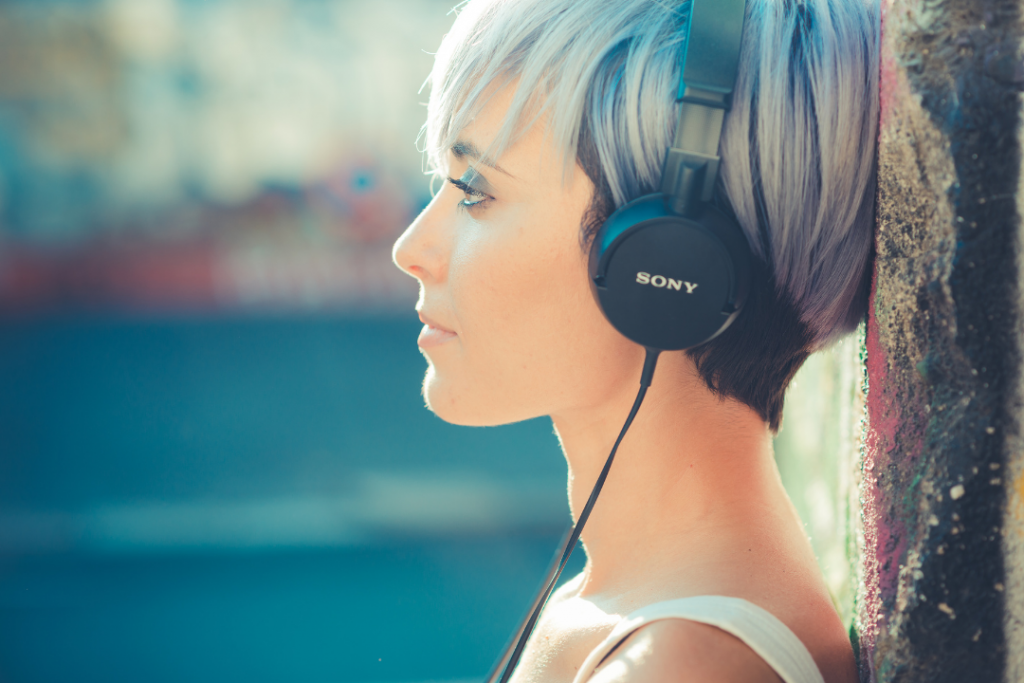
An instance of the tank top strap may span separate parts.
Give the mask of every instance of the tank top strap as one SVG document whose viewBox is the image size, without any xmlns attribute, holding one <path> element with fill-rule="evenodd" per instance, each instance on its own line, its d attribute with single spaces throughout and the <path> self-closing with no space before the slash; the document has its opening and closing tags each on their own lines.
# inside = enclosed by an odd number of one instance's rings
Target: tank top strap
<svg viewBox="0 0 1024 683">
<path fill-rule="evenodd" d="M 767 663 L 787 683 L 825 683 L 823 678 L 808 650 L 789 628 L 769 612 L 743 599 L 721 596 L 695 596 L 686 598 L 656 603 L 644 607 L 626 616 L 611 633 L 586 659 L 574 679 L 573 683 L 584 683 L 615 648 L 641 627 L 651 622 L 666 619 L 684 619 L 714 626 L 740 639 Z"/>
</svg>

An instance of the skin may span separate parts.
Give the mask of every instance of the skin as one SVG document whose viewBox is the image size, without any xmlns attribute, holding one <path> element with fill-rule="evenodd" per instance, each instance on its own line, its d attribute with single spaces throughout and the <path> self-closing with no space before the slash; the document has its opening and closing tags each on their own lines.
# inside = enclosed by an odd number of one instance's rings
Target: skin
<svg viewBox="0 0 1024 683">
<path fill-rule="evenodd" d="M 480 157 L 500 128 L 512 91 L 499 91 L 447 154 L 449 181 L 395 244 L 394 262 L 420 282 L 419 312 L 427 324 L 419 341 L 429 365 L 422 388 L 429 408 L 445 421 L 467 425 L 495 425 L 550 415 L 567 459 L 570 508 L 576 519 L 635 397 L 645 353 L 607 323 L 590 293 L 586 256 L 579 245 L 580 226 L 594 188 L 580 167 L 564 178 L 562 156 L 546 135 L 541 119 L 496 161 Z M 765 422 L 745 404 L 711 395 L 684 352 L 663 353 L 644 404 L 620 448 L 610 476 L 582 537 L 589 561 L 583 573 L 565 585 L 549 602 L 512 680 L 516 683 L 570 683 L 582 662 L 624 615 L 656 601 L 708 594 L 742 597 L 768 610 L 786 624 L 808 648 L 828 683 L 857 681 L 850 643 L 829 597 L 801 523 L 782 486 L 773 458 L 771 435 Z M 647 624 L 616 649 L 590 680 L 597 683 L 780 681 L 776 674 L 742 642 L 715 627 L 674 619 Z"/>
</svg>

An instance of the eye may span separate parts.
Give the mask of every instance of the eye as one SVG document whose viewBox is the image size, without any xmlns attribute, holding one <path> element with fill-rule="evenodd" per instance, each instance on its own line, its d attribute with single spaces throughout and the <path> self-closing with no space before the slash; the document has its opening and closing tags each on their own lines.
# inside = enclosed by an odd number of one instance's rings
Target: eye
<svg viewBox="0 0 1024 683">
<path fill-rule="evenodd" d="M 479 206 L 491 198 L 491 197 L 466 183 L 460 180 L 448 177 L 447 181 L 463 192 L 465 196 L 463 200 L 458 203 L 458 207 L 464 209 L 469 209 Z"/>
</svg>

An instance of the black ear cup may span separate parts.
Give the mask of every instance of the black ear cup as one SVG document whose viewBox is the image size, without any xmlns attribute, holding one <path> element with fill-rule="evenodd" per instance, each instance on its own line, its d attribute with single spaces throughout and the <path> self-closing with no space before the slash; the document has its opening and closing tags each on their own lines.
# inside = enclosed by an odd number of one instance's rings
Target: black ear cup
<svg viewBox="0 0 1024 683">
<path fill-rule="evenodd" d="M 604 314 L 615 328 L 629 339 L 648 348 L 663 350 L 687 349 L 709 341 L 726 329 L 737 316 L 745 301 L 749 284 L 749 249 L 740 227 L 711 205 L 704 205 L 699 214 L 691 218 L 676 215 L 666 205 L 665 194 L 651 194 L 626 204 L 609 217 L 597 234 L 591 249 L 589 266 L 593 293 Z"/>
</svg>

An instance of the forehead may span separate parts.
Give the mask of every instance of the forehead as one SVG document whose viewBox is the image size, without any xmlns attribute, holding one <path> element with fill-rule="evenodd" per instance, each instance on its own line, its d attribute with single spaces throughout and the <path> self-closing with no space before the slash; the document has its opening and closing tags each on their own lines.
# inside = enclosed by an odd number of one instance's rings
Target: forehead
<svg viewBox="0 0 1024 683">
<path fill-rule="evenodd" d="M 450 158 L 468 160 L 471 164 L 492 168 L 505 175 L 516 176 L 516 170 L 537 172 L 531 167 L 539 165 L 544 169 L 557 166 L 560 173 L 565 160 L 565 152 L 560 148 L 550 130 L 550 116 L 540 107 L 534 107 L 532 113 L 521 114 L 518 121 L 509 121 L 509 115 L 515 116 L 514 102 L 517 92 L 518 82 L 494 87 L 481 98 L 482 104 L 474 117 L 459 131 L 454 135 L 454 141 L 447 151 Z M 511 123 L 514 127 L 514 137 L 506 143 L 503 138 Z"/>
</svg>

